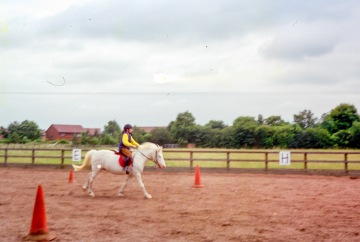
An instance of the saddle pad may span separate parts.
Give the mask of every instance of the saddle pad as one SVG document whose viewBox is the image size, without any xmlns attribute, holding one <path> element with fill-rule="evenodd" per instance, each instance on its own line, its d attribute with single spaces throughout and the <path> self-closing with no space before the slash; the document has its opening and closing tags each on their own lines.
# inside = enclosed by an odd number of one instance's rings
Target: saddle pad
<svg viewBox="0 0 360 242">
<path fill-rule="evenodd" d="M 123 155 L 119 154 L 119 158 L 118 161 L 120 166 L 123 167 L 125 166 L 125 157 Z"/>
<path fill-rule="evenodd" d="M 120 154 L 117 155 L 119 155 L 119 159 L 118 160 L 119 164 L 121 167 L 125 167 L 125 163 L 126 157 L 124 155 Z M 131 166 L 133 161 L 134 160 L 130 159 L 129 166 Z"/>
</svg>

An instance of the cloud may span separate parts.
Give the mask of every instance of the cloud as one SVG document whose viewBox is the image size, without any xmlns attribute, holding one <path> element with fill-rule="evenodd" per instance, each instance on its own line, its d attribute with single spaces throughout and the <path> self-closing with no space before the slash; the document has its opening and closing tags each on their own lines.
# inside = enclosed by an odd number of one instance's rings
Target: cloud
<svg viewBox="0 0 360 242">
<path fill-rule="evenodd" d="M 279 58 L 289 60 L 303 60 L 306 58 L 318 57 L 330 53 L 334 50 L 335 46 L 331 43 L 327 43 L 323 41 L 319 41 L 306 39 L 302 39 L 302 40 L 294 38 L 278 38 L 273 40 L 265 46 L 263 50 L 262 49 L 263 54 L 267 57 L 274 58 Z"/>
<path fill-rule="evenodd" d="M 15 0 L 0 2 L 0 91 L 8 92 L 0 97 L 3 105 L 0 114 L 4 121 L 9 123 L 15 120 L 32 119 L 45 125 L 58 122 L 79 123 L 91 127 L 101 126 L 109 120 L 127 121 L 142 125 L 165 125 L 179 113 L 187 110 L 193 112 L 199 123 L 222 119 L 229 124 L 239 115 L 282 115 L 291 119 L 293 114 L 304 109 L 315 110 L 319 113 L 328 111 L 338 103 L 350 101 L 359 106 L 360 101 L 352 94 L 359 90 L 359 48 L 360 32 L 356 31 L 359 26 L 358 2 L 349 0 L 339 1 L 267 1 L 263 0 L 245 1 L 161 1 L 97 1 L 63 1 L 56 4 L 38 0 L 27 2 Z M 63 83 L 63 76 L 67 82 L 62 86 L 55 86 L 48 83 Z M 131 107 L 120 104 L 131 100 Z M 314 100 L 316 96 L 323 95 L 321 101 Z M 18 92 L 27 92 L 25 94 L 10 96 Z M 341 95 L 327 96 L 338 91 Z"/>
<path fill-rule="evenodd" d="M 334 29 L 323 23 L 317 24 L 303 23 L 299 23 L 293 27 L 287 26 L 282 28 L 272 36 L 272 39 L 266 43 L 264 45 L 260 50 L 265 57 L 293 61 L 304 60 L 307 58 L 316 58 L 331 53 L 339 42 L 339 38 L 336 31 Z"/>
<path fill-rule="evenodd" d="M 154 74 L 154 82 L 157 84 L 163 84 L 171 82 L 171 81 L 166 74 L 162 73 L 156 73 L 158 74 Z"/>
<path fill-rule="evenodd" d="M 76 0 L 78 1 L 70 0 L 66 0 L 54 2 L 50 2 L 45 0 L 31 0 L 31 2 L 24 3 L 23 1 L 13 0 L 3 6 L 5 10 L 4 12 L 12 12 L 11 17 L 15 18 L 22 17 L 34 19 L 39 20 L 45 19 L 56 15 L 67 10 L 68 9 L 73 6 L 80 6 L 85 4 L 89 0 Z"/>
</svg>

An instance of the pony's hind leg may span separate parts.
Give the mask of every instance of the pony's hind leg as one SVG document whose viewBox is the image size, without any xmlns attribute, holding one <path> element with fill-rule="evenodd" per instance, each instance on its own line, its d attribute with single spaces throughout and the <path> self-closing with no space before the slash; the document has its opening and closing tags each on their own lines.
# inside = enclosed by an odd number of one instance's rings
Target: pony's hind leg
<svg viewBox="0 0 360 242">
<path fill-rule="evenodd" d="M 89 175 L 88 179 L 84 185 L 82 187 L 83 191 L 84 191 L 88 190 L 89 186 L 90 177 L 92 172 L 90 172 Z"/>
<path fill-rule="evenodd" d="M 88 184 L 88 190 L 89 196 L 94 197 L 95 195 L 92 189 L 92 184 L 94 180 L 98 173 L 99 173 L 100 169 L 96 169 L 92 171 L 89 176 L 88 182 L 87 186 Z"/>
</svg>

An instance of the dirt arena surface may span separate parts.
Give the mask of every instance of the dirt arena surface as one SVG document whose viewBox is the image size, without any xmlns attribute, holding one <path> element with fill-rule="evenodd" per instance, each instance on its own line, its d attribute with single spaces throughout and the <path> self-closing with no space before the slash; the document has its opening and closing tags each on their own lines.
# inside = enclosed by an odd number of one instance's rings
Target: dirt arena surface
<svg viewBox="0 0 360 242">
<path fill-rule="evenodd" d="M 42 169 L 0 168 L 0 241 L 21 241 L 29 232 L 38 184 L 42 184 L 44 193 L 49 231 L 56 234 L 56 241 L 203 241 L 360 241 L 360 180 L 347 177 L 291 175 L 227 174 L 201 173 L 201 183 L 205 188 L 193 188 L 195 175 L 190 173 L 143 172 L 143 180 L 148 191 L 153 196 L 152 200 L 144 199 L 135 179 L 127 186 L 124 197 L 117 197 L 117 192 L 125 176 L 118 176 L 103 172 L 96 178 L 93 186 L 96 197 L 92 198 L 82 191 L 81 186 L 87 179 L 88 172 L 75 172 L 73 183 L 68 183 L 70 170 Z"/>
</svg>

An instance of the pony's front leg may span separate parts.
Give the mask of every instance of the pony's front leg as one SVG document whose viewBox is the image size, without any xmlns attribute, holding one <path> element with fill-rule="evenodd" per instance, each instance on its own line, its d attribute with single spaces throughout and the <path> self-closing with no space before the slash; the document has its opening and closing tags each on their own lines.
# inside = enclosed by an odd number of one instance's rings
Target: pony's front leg
<svg viewBox="0 0 360 242">
<path fill-rule="evenodd" d="M 126 186 L 128 181 L 130 178 L 129 174 L 126 179 L 121 186 L 118 192 L 118 196 L 122 196 L 120 197 L 124 196 L 124 190 Z"/>
<path fill-rule="evenodd" d="M 142 183 L 141 174 L 140 172 L 136 172 L 136 173 L 133 174 L 135 175 L 138 182 L 139 187 L 141 188 L 144 194 L 145 198 L 148 198 L 149 199 L 153 197 L 146 191 L 143 181 Z"/>
</svg>

